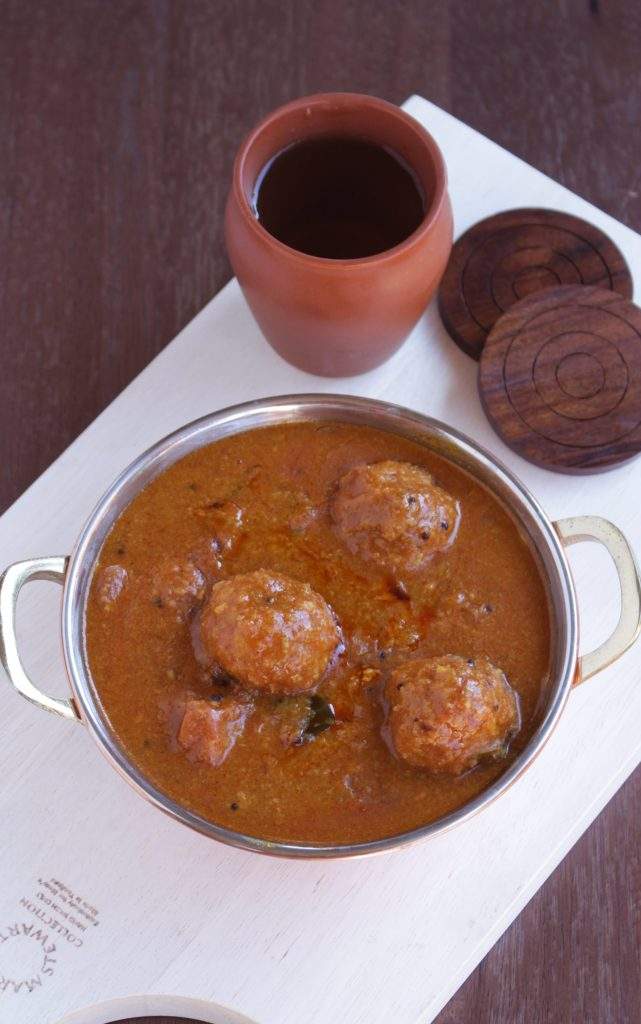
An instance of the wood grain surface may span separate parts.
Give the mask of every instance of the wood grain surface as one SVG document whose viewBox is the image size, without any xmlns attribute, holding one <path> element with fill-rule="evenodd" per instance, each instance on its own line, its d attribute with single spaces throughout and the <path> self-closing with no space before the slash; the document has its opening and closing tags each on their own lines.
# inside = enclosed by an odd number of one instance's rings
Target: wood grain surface
<svg viewBox="0 0 641 1024">
<path fill-rule="evenodd" d="M 636 229 L 641 231 L 641 165 L 639 158 L 641 107 L 641 6 L 634 0 L 562 0 L 552 5 L 533 0 L 245 0 L 3 0 L 0 4 L 0 129 L 4 147 L 0 167 L 0 307 L 2 366 L 0 377 L 0 509 L 5 509 L 225 282 L 230 274 L 222 244 L 222 214 L 233 154 L 244 132 L 264 113 L 282 101 L 310 91 L 347 89 L 374 93 L 397 103 L 417 91 Z M 439 1024 L 564 1024 L 571 1021 L 625 1024 L 640 1021 L 641 863 L 641 771 L 637 771 L 438 1018 Z"/>
<path fill-rule="evenodd" d="M 564 473 L 600 473 L 641 454 L 641 309 L 610 289 L 581 285 L 566 285 L 538 291 L 518 301 L 493 325 L 482 352 L 478 380 L 479 393 L 486 415 L 503 441 L 524 458 L 540 466 Z"/>
<path fill-rule="evenodd" d="M 446 329 L 462 350 L 475 359 L 480 359 L 488 335 L 505 312 L 517 302 L 539 291 L 561 286 L 594 285 L 612 290 L 629 299 L 633 293 L 632 275 L 623 254 L 603 231 L 582 219 L 557 210 L 523 208 L 505 210 L 474 224 L 457 239 L 439 288 L 438 301 L 439 311 Z"/>
</svg>

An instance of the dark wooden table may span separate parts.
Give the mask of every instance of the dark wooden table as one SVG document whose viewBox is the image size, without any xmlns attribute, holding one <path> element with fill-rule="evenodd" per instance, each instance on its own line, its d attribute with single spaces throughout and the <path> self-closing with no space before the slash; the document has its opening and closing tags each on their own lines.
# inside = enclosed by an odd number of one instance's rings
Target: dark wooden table
<svg viewBox="0 0 641 1024">
<path fill-rule="evenodd" d="M 269 109 L 297 95 L 324 90 L 362 90 L 400 103 L 413 91 L 422 94 L 637 230 L 641 230 L 641 10 L 638 0 L 558 0 L 273 0 L 1 0 L 0 9 L 1 218 L 0 223 L 0 510 L 4 510 L 231 276 L 221 239 L 223 209 L 233 154 L 245 131 Z M 641 1021 L 641 815 L 641 772 L 637 771 L 438 1018 L 440 1024 L 567 1024 L 571 1021 L 622 1024 Z"/>
</svg>

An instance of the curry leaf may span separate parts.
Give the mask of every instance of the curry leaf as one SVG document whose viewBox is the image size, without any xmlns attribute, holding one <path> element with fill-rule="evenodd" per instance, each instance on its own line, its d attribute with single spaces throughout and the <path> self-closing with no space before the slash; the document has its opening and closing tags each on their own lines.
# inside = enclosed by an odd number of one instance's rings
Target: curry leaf
<svg viewBox="0 0 641 1024">
<path fill-rule="evenodd" d="M 315 737 L 332 726 L 335 722 L 336 717 L 333 705 L 319 695 L 312 695 L 310 699 L 309 715 L 303 735 L 303 739 L 310 739 Z"/>
</svg>

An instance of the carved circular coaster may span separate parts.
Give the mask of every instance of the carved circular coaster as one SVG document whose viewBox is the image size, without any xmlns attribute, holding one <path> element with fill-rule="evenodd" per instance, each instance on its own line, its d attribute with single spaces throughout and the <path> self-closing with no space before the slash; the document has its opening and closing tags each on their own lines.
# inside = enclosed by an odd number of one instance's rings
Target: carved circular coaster
<svg viewBox="0 0 641 1024">
<path fill-rule="evenodd" d="M 439 290 L 439 308 L 445 327 L 461 349 L 474 358 L 479 359 L 488 333 L 502 314 L 523 298 L 547 288 L 562 285 L 595 285 L 615 291 L 629 299 L 633 291 L 632 279 L 625 258 L 608 236 L 594 226 L 569 214 L 543 209 L 517 209 L 507 211 L 481 221 L 468 230 L 455 244 Z"/>
<path fill-rule="evenodd" d="M 641 453 L 641 309 L 614 292 L 595 287 L 567 286 L 546 290 L 519 301 L 498 320 L 489 335 L 480 361 L 479 392 L 487 417 L 506 444 L 533 463 L 561 472 L 580 473 L 604 471 Z"/>
</svg>

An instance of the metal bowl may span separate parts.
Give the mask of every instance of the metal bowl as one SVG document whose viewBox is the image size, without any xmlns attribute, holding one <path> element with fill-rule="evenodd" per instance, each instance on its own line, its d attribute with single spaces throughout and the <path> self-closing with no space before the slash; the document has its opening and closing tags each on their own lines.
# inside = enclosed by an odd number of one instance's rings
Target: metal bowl
<svg viewBox="0 0 641 1024">
<path fill-rule="evenodd" d="M 282 856 L 316 858 L 361 855 L 390 849 L 440 833 L 462 823 L 505 791 L 531 763 L 553 731 L 573 686 L 618 658 L 638 637 L 641 618 L 641 581 L 631 548 L 617 527 L 603 519 L 585 516 L 552 523 L 532 495 L 503 465 L 465 436 L 439 422 L 409 410 L 370 399 L 325 395 L 295 395 L 256 401 L 222 410 L 183 427 L 142 454 L 116 479 L 87 520 L 71 556 L 30 559 L 10 566 L 0 579 L 0 659 L 12 684 L 22 696 L 50 712 L 82 722 L 111 763 L 139 793 L 178 821 L 216 840 L 245 849 Z M 89 669 L 85 640 L 85 609 L 93 572 L 101 547 L 118 516 L 151 479 L 193 450 L 230 435 L 264 426 L 312 420 L 332 420 L 371 426 L 412 439 L 461 467 L 486 487 L 508 508 L 536 555 L 546 584 L 553 624 L 551 660 L 539 725 L 522 753 L 491 786 L 459 809 L 426 825 L 403 833 L 360 843 L 328 845 L 269 841 L 223 828 L 191 812 L 161 792 L 130 761 L 107 723 Z M 20 661 L 15 634 L 15 611 L 19 591 L 26 582 L 39 579 L 55 580 L 63 586 L 62 619 L 62 648 L 73 697 L 65 700 L 46 695 L 29 680 Z M 621 616 L 612 636 L 594 652 L 579 658 L 577 604 L 573 581 L 564 548 L 582 539 L 602 542 L 614 560 L 621 586 Z"/>
</svg>

